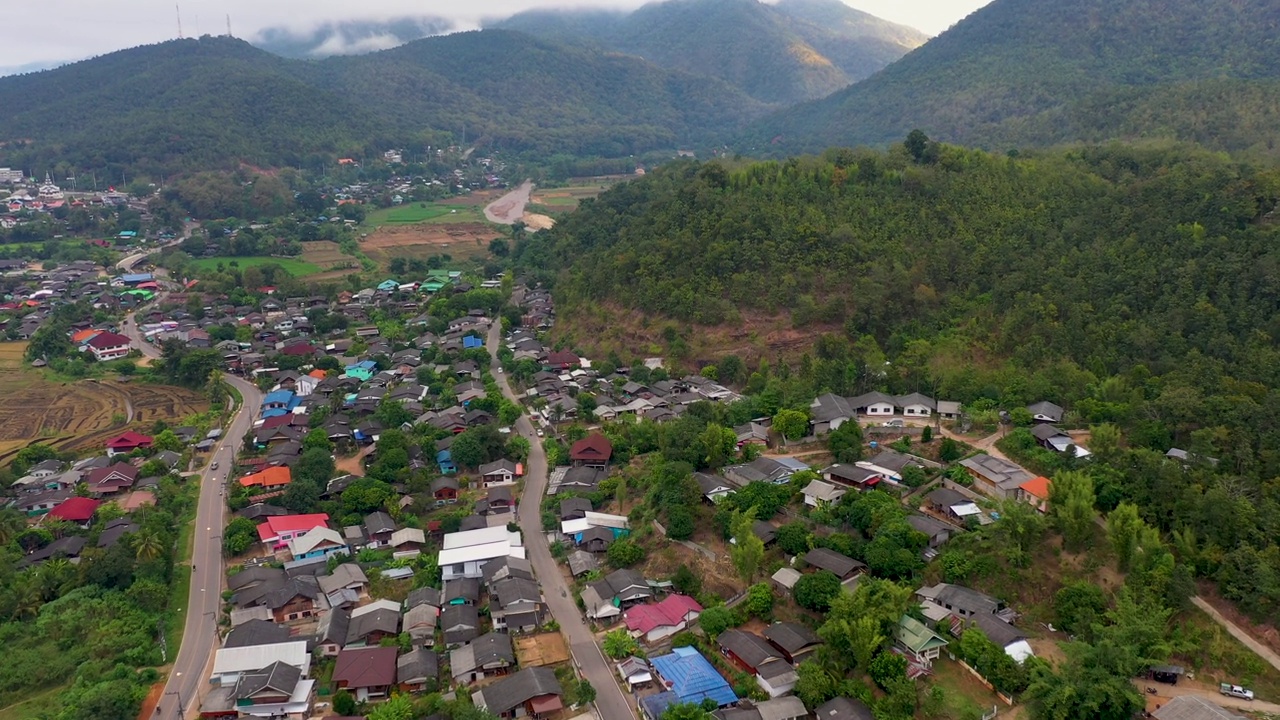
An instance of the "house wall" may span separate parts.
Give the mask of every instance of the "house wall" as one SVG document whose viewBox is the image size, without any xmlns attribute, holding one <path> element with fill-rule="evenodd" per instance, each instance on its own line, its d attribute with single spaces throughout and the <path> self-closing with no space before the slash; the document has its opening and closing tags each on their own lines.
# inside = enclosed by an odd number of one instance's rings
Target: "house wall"
<svg viewBox="0 0 1280 720">
<path fill-rule="evenodd" d="M 929 408 L 923 405 L 911 405 L 903 408 L 903 415 L 909 417 L 928 417 L 932 414 Z"/>
<path fill-rule="evenodd" d="M 894 406 L 887 403 L 873 403 L 865 408 L 865 414 L 875 416 L 890 416 L 894 414 Z"/>
<path fill-rule="evenodd" d="M 795 681 L 782 683 L 777 686 L 770 685 L 769 681 L 756 674 L 755 678 L 757 685 L 768 694 L 770 698 L 776 698 L 789 693 L 795 688 Z"/>
</svg>

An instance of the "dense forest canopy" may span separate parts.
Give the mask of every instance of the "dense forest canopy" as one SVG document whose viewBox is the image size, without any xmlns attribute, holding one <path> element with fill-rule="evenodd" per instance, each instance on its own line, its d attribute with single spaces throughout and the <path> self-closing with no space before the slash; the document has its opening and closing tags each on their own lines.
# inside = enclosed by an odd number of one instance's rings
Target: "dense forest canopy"
<svg viewBox="0 0 1280 720">
<path fill-rule="evenodd" d="M 0 79 L 0 165 L 31 169 L 65 162 L 80 168 L 124 168 L 158 177 L 179 171 L 235 166 L 239 162 L 262 166 L 313 167 L 347 153 L 360 156 L 424 139 L 428 142 L 471 141 L 517 153 L 620 157 L 656 149 L 723 139 L 766 107 L 721 81 L 660 68 L 640 59 L 559 44 L 512 32 L 494 30 L 423 39 L 385 52 L 315 62 L 283 59 L 232 38 L 210 36 L 131 49 L 39 73 Z"/>
<path fill-rule="evenodd" d="M 977 415 L 1048 399 L 1068 407 L 1072 426 L 1094 426 L 1092 464 L 1069 463 L 1040 450 L 1024 430 L 1011 434 L 1011 447 L 1043 474 L 1085 468 L 1104 512 L 1134 502 L 1146 522 L 1177 540 L 1180 559 L 1255 617 L 1273 618 L 1280 606 L 1280 358 L 1275 338 L 1280 336 L 1280 173 L 1193 149 L 1109 146 L 1014 157 L 937 144 L 917 133 L 888 153 L 838 149 L 785 162 L 682 162 L 616 187 L 513 250 L 528 276 L 554 285 L 561 342 L 591 355 L 600 339 L 573 331 L 579 319 L 636 313 L 661 331 L 665 346 L 596 354 L 619 366 L 636 362 L 636 352 L 662 354 L 688 365 L 716 364 L 714 377 L 744 386 L 756 417 L 806 407 L 817 393 L 916 392 L 960 402 Z M 743 316 L 782 313 L 812 343 L 802 357 L 688 355 L 700 335 L 741 326 Z M 1163 456 L 1173 446 L 1217 461 L 1186 468 Z"/>
<path fill-rule="evenodd" d="M 1275 78 L 1280 70 L 1280 6 L 1266 0 L 1124 0 L 997 0 L 879 74 L 824 99 L 769 116 L 751 129 L 747 147 L 813 151 L 835 144 L 886 144 L 917 127 L 941 139 L 997 148 L 1119 138 L 1173 137 L 1231 150 L 1270 150 L 1278 136 Z"/>
<path fill-rule="evenodd" d="M 537 10 L 521 13 L 494 25 L 536 36 L 579 43 L 584 42 L 637 55 L 659 65 L 723 79 L 765 103 L 789 103 L 821 97 L 869 76 L 924 42 L 928 37 L 911 28 L 895 24 L 854 9 L 838 0 L 789 0 L 771 5 L 755 0 L 668 0 L 650 3 L 629 14 L 595 9 L 571 10 Z"/>
</svg>

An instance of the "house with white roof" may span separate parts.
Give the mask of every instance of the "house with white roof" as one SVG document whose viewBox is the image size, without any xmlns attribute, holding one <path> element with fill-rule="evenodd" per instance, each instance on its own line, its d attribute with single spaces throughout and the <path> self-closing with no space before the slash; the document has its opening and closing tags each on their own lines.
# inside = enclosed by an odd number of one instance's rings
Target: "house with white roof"
<svg viewBox="0 0 1280 720">
<path fill-rule="evenodd" d="M 482 566 L 490 560 L 505 557 L 526 558 L 520 533 L 508 530 L 505 525 L 448 534 L 444 536 L 442 549 L 437 557 L 444 581 L 460 578 L 483 578 Z"/>
</svg>

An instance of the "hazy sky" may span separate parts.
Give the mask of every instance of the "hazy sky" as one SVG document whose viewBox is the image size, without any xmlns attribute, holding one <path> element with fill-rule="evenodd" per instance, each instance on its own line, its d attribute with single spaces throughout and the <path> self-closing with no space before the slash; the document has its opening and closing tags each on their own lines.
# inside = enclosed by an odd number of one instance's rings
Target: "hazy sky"
<svg viewBox="0 0 1280 720">
<path fill-rule="evenodd" d="M 127 0 L 123 2 L 87 2 L 83 0 L 46 0 L 24 11 L 6 13 L 0 25 L 0 74 L 94 56 L 120 49 L 175 38 L 178 32 L 174 0 Z M 500 17 L 526 9 L 582 6 L 637 7 L 644 0 L 444 0 L 368 0 L 359 3 L 348 0 L 180 0 L 183 34 L 224 34 L 229 13 L 234 36 L 250 39 L 260 29 L 276 26 L 307 28 L 329 20 L 386 18 L 419 15 L 443 16 L 474 28 L 483 18 Z M 893 21 L 909 25 L 931 34 L 937 34 L 991 0 L 845 0 L 849 5 Z"/>
</svg>

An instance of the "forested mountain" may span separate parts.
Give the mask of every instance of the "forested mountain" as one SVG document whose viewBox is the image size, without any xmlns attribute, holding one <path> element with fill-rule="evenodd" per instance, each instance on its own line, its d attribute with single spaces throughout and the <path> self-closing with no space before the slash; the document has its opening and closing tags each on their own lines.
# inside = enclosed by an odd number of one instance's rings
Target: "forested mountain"
<svg viewBox="0 0 1280 720">
<path fill-rule="evenodd" d="M 301 30 L 286 26 L 265 28 L 257 33 L 252 41 L 255 46 L 281 56 L 296 58 L 316 58 L 364 53 L 391 48 L 411 41 L 448 32 L 454 28 L 452 21 L 440 17 L 421 16 L 381 20 L 351 20 L 327 22 L 313 28 Z"/>
<path fill-rule="evenodd" d="M 779 151 L 816 150 L 833 145 L 882 144 L 900 139 L 911 129 L 920 128 L 935 138 L 997 148 L 1116 138 L 1174 137 L 1230 149 L 1269 149 L 1280 134 L 1276 80 L 1280 70 L 1280 6 L 1270 0 L 997 0 L 873 77 L 822 100 L 770 116 L 753 127 L 748 144 L 758 147 L 771 142 Z"/>
<path fill-rule="evenodd" d="M 1136 502 L 1151 525 L 1180 534 L 1180 559 L 1220 582 L 1223 593 L 1251 612 L 1273 619 L 1280 603 L 1280 404 L 1280 171 L 1248 167 L 1202 151 L 1112 146 L 1013 158 L 929 143 L 919 137 L 887 154 L 845 150 L 783 162 L 676 164 L 614 188 L 515 248 L 518 262 L 530 276 L 553 283 L 560 345 L 625 364 L 660 354 L 686 367 L 707 363 L 734 368 L 750 394 L 770 389 L 772 406 L 806 408 L 816 393 L 918 392 L 975 406 L 1014 408 L 1046 398 L 1072 409 L 1073 424 L 1115 423 L 1130 451 L 1091 446 L 1109 460 L 1092 468 L 1099 506 L 1108 511 L 1122 501 Z M 766 347 L 752 355 L 740 350 L 770 313 L 791 317 L 792 335 L 810 343 L 784 357 Z M 1186 471 L 1163 457 L 1172 445 L 1222 460 L 1209 471 Z"/>
<path fill-rule="evenodd" d="M 663 66 L 717 77 L 733 84 L 765 103 L 789 103 L 821 97 L 879 70 L 928 39 L 923 33 L 858 11 L 837 0 L 785 0 L 772 6 L 755 0 L 667 0 L 646 5 L 631 13 L 590 10 L 528 11 L 494 25 L 553 39 L 588 41 L 603 47 L 641 56 Z"/>
<path fill-rule="evenodd" d="M 422 39 L 384 52 L 316 61 L 287 60 L 227 37 L 180 40 L 123 51 L 49 71 L 0 79 L 0 164 L 25 168 L 48 167 L 61 160 L 83 168 L 126 167 L 159 177 L 174 171 L 249 163 L 268 166 L 311 163 L 310 157 L 389 147 L 422 137 L 444 140 L 462 134 L 511 152 L 619 156 L 723 138 L 765 107 L 724 82 L 657 67 L 641 60 L 495 30 Z"/>
</svg>

